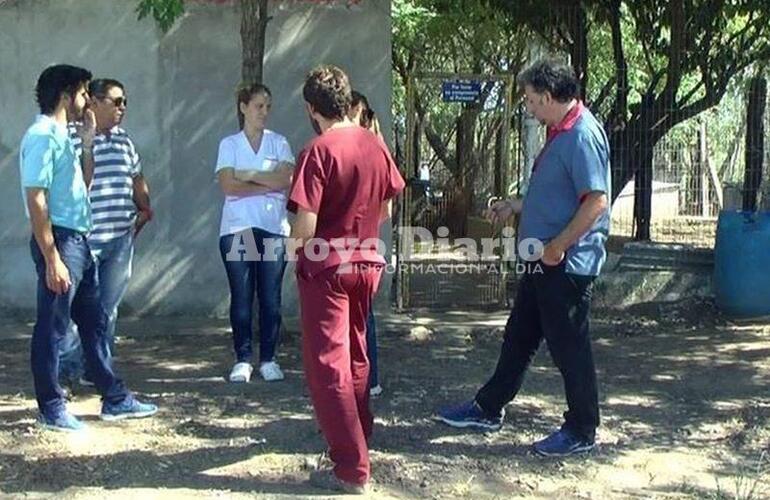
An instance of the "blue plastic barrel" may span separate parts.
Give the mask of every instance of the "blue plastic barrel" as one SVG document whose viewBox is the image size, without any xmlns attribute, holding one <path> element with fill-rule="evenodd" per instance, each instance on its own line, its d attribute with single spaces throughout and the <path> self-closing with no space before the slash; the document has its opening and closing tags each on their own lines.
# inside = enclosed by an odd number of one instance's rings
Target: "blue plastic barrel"
<svg viewBox="0 0 770 500">
<path fill-rule="evenodd" d="M 714 278 L 715 295 L 718 307 L 731 316 L 744 319 L 770 316 L 770 212 L 745 212 L 724 210 L 719 215 L 715 247 Z"/>
</svg>

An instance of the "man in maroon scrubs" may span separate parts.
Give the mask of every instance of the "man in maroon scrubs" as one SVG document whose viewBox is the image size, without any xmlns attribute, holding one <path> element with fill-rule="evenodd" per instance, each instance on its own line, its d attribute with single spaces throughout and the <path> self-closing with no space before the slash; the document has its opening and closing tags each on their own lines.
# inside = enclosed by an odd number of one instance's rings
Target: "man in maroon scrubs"
<svg viewBox="0 0 770 500">
<path fill-rule="evenodd" d="M 289 197 L 289 209 L 297 213 L 291 236 L 299 246 L 297 273 L 302 325 L 303 364 L 316 417 L 329 446 L 329 455 L 334 464 L 333 469 L 316 471 L 311 476 L 311 484 L 352 493 L 365 493 L 371 476 L 367 442 L 372 432 L 373 418 L 369 408 L 368 376 L 369 372 L 366 344 L 366 319 L 385 264 L 377 249 L 380 224 L 390 216 L 391 200 L 404 188 L 404 182 L 383 141 L 371 132 L 355 124 L 347 117 L 351 101 L 351 88 L 347 75 L 335 66 L 320 66 L 308 75 L 302 90 L 311 123 L 319 136 L 308 143 L 300 155 Z"/>
</svg>

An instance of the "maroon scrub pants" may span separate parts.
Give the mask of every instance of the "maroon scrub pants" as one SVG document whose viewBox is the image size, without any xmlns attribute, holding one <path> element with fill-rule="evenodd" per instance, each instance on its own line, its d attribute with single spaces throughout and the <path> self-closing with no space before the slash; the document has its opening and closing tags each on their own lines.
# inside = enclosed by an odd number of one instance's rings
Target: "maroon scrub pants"
<svg viewBox="0 0 770 500">
<path fill-rule="evenodd" d="M 330 457 L 334 464 L 334 472 L 338 478 L 350 483 L 363 484 L 370 479 L 370 466 L 367 442 L 372 432 L 373 416 L 369 408 L 369 392 L 368 388 L 369 365 L 366 343 L 366 321 L 382 272 L 383 265 L 355 264 L 344 267 L 331 267 L 309 277 L 298 271 L 297 277 L 301 310 L 303 357 L 303 364 L 311 398 L 318 423 L 329 447 Z"/>
</svg>

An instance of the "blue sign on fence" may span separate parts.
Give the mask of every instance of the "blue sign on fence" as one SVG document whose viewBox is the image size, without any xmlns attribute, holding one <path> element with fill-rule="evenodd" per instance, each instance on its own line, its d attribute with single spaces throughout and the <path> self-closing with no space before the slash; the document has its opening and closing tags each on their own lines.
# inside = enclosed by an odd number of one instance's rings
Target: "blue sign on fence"
<svg viewBox="0 0 770 500">
<path fill-rule="evenodd" d="M 479 100 L 481 92 L 481 82 L 477 81 L 469 81 L 465 82 L 455 81 L 442 81 L 442 97 L 444 102 L 476 102 Z"/>
</svg>

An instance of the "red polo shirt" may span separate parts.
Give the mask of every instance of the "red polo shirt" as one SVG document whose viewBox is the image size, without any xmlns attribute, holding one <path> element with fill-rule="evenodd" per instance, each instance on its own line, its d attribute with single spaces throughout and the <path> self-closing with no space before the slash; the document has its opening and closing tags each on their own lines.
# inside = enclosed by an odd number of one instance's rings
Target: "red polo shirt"
<svg viewBox="0 0 770 500">
<path fill-rule="evenodd" d="M 548 147 L 552 140 L 561 133 L 572 129 L 582 114 L 584 109 L 582 101 L 578 100 L 575 106 L 571 108 L 559 123 L 553 126 L 548 127 L 546 133 L 546 142 L 534 162 L 532 172 L 538 167 L 539 160 Z"/>
<path fill-rule="evenodd" d="M 405 184 L 384 142 L 373 133 L 361 127 L 352 126 L 328 130 L 308 143 L 300 154 L 289 196 L 288 209 L 295 212 L 298 206 L 318 215 L 315 239 L 328 245 L 328 254 L 324 258 L 325 249 L 318 247 L 299 252 L 297 270 L 311 276 L 326 268 L 352 262 L 368 262 L 384 264 L 384 259 L 376 251 L 376 244 L 379 240 L 380 215 L 383 202 L 394 197 L 403 190 Z"/>
<path fill-rule="evenodd" d="M 547 129 L 547 140 L 550 141 L 560 133 L 572 129 L 575 124 L 582 114 L 584 109 L 582 101 L 578 100 L 575 106 L 572 107 L 558 124 Z"/>
</svg>

